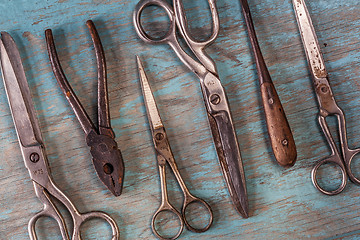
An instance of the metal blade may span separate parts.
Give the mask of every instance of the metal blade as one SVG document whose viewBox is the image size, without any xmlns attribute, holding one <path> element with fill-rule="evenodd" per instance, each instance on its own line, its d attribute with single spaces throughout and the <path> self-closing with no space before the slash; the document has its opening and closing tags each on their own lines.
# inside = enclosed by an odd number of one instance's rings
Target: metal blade
<svg viewBox="0 0 360 240">
<path fill-rule="evenodd" d="M 324 60 L 322 55 L 316 34 L 310 17 L 309 13 L 305 4 L 304 0 L 292 0 L 298 25 L 300 33 L 303 43 L 309 65 L 312 73 L 315 78 L 326 78 L 328 74 L 325 68 Z"/>
<path fill-rule="evenodd" d="M 224 113 L 220 113 L 213 116 L 208 113 L 208 118 L 212 133 L 218 157 L 229 192 L 233 203 L 240 214 L 245 218 L 249 218 L 248 202 L 246 184 L 245 175 L 236 135 L 231 118 L 225 111 Z"/>
<path fill-rule="evenodd" d="M 27 147 L 42 144 L 42 138 L 31 97 L 29 88 L 17 46 L 11 36 L 5 32 L 1 33 L 2 40 L 0 40 L 1 68 L 3 78 L 8 100 L 17 134 L 20 142 L 23 147 Z"/>
<path fill-rule="evenodd" d="M 152 130 L 163 127 L 163 124 L 160 117 L 156 104 L 155 100 L 150 87 L 144 70 L 140 59 L 137 55 L 137 62 L 139 71 L 141 86 L 145 104 L 147 111 L 148 119 Z"/>
</svg>

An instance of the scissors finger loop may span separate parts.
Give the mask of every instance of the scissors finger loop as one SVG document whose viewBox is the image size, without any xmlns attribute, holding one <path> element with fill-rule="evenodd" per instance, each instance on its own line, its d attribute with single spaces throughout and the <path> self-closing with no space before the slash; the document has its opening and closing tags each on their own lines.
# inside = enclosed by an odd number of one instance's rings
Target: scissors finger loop
<svg viewBox="0 0 360 240">
<path fill-rule="evenodd" d="M 133 14 L 133 20 L 135 27 L 136 32 L 143 41 L 154 44 L 155 43 L 162 43 L 169 42 L 173 39 L 176 38 L 175 27 L 176 25 L 174 17 L 174 13 L 171 6 L 165 1 L 163 0 L 142 0 L 136 5 L 135 10 Z M 150 36 L 144 29 L 141 23 L 141 15 L 144 9 L 149 6 L 158 6 L 164 9 L 166 12 L 170 20 L 170 27 L 168 31 L 163 37 L 157 38 Z"/>
<path fill-rule="evenodd" d="M 356 154 L 360 153 L 360 149 L 350 150 L 352 149 L 346 149 L 345 152 L 345 165 L 347 173 L 347 174 L 352 182 L 356 184 L 360 185 L 360 179 L 357 178 L 353 173 L 351 168 L 351 164 Z"/>
<path fill-rule="evenodd" d="M 213 215 L 211 207 L 203 200 L 193 196 L 191 195 L 186 197 L 182 211 L 183 220 L 186 226 L 190 231 L 198 233 L 204 232 L 208 230 L 212 224 L 213 220 Z M 189 213 L 187 216 L 186 212 L 190 213 L 187 210 L 189 206 L 197 203 L 205 207 L 208 213 L 209 217 L 210 217 L 206 226 L 202 228 L 195 227 L 191 225 L 187 219 L 188 216 L 189 218 Z M 203 216 L 203 214 L 198 214 L 200 215 L 199 217 Z"/>
<path fill-rule="evenodd" d="M 99 218 L 104 220 L 110 225 L 112 232 L 112 236 L 111 240 L 118 240 L 119 238 L 119 230 L 117 225 L 114 219 L 104 212 L 98 211 L 94 211 L 86 213 L 77 215 L 77 219 L 74 222 L 74 226 L 73 239 L 81 239 L 80 228 L 83 223 L 91 219 L 95 218 Z"/>
<path fill-rule="evenodd" d="M 34 188 L 37 196 L 44 206 L 43 210 L 39 212 L 30 219 L 28 225 L 28 230 L 30 237 L 31 240 L 38 240 L 35 228 L 36 223 L 39 218 L 44 217 L 48 217 L 52 218 L 57 221 L 62 237 L 64 240 L 68 240 L 70 238 L 69 237 L 66 225 L 64 220 L 57 208 L 52 201 L 48 193 L 45 189 L 35 182 L 33 182 Z"/>
<path fill-rule="evenodd" d="M 171 240 L 176 239 L 179 237 L 183 230 L 184 226 L 184 222 L 182 217 L 180 213 L 174 208 L 169 204 L 163 204 L 157 211 L 153 216 L 151 225 L 153 233 L 159 238 L 165 240 Z M 165 212 L 173 214 L 179 219 L 180 225 L 176 234 L 172 235 L 173 236 L 166 237 L 157 230 L 156 227 L 161 225 L 161 223 L 157 224 L 156 223 L 156 219 L 159 215 L 161 213 L 167 213 Z"/>
<path fill-rule="evenodd" d="M 212 33 L 208 40 L 202 41 L 196 41 L 189 33 L 189 32 L 185 11 L 181 0 L 175 0 L 174 2 L 174 6 L 175 14 L 177 21 L 178 19 L 177 24 L 184 38 L 188 43 L 191 46 L 201 47 L 202 48 L 212 43 L 217 38 L 219 31 L 219 18 L 217 10 L 215 1 L 213 0 L 208 0 L 209 5 L 212 17 L 213 25 L 212 29 L 213 27 Z"/>
<path fill-rule="evenodd" d="M 56 212 L 50 207 L 48 208 L 44 208 L 44 210 L 38 213 L 31 218 L 28 224 L 28 230 L 30 237 L 31 240 L 38 240 L 36 232 L 35 227 L 37 220 L 41 218 L 42 217 L 50 217 L 54 219 L 58 223 L 59 227 L 62 237 L 64 240 L 68 240 L 70 239 L 68 234 L 64 219 Z"/>
<path fill-rule="evenodd" d="M 318 189 L 321 193 L 328 195 L 336 195 L 342 192 L 344 189 L 347 183 L 347 174 L 344 166 L 340 159 L 327 158 L 324 159 L 319 161 L 313 168 L 311 172 L 311 177 L 313 184 L 317 190 Z M 331 163 L 335 164 L 339 166 L 342 173 L 342 182 L 340 186 L 336 189 L 334 190 L 328 191 L 322 188 L 319 184 L 316 177 L 317 175 L 318 169 L 323 165 L 327 163 Z"/>
</svg>

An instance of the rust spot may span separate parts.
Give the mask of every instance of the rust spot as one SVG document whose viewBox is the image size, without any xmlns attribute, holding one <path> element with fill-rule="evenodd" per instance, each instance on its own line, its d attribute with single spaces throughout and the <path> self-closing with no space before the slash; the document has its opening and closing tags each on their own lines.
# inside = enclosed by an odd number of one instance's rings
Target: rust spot
<svg viewBox="0 0 360 240">
<path fill-rule="evenodd" d="M 67 91 L 66 94 L 67 97 L 70 97 L 71 95 L 70 91 Z"/>
<path fill-rule="evenodd" d="M 316 66 L 313 68 L 314 74 L 315 76 L 319 78 L 325 78 L 327 75 L 325 70 L 320 68 Z"/>
</svg>

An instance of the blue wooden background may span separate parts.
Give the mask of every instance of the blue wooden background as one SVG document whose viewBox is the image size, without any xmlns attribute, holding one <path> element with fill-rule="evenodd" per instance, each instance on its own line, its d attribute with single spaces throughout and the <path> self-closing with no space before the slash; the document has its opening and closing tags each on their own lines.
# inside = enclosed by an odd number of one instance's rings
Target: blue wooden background
<svg viewBox="0 0 360 240">
<path fill-rule="evenodd" d="M 221 29 L 216 42 L 206 50 L 216 62 L 222 82 L 228 94 L 244 163 L 250 207 L 250 219 L 242 219 L 232 206 L 221 172 L 208 125 L 200 88 L 196 76 L 185 67 L 168 46 L 162 45 L 154 46 L 143 43 L 136 35 L 132 21 L 132 13 L 137 1 L 123 0 L 1 0 L 0 5 L 0 28 L 13 36 L 20 50 L 44 139 L 54 180 L 81 211 L 104 210 L 114 217 L 120 228 L 121 239 L 156 239 L 150 229 L 150 220 L 160 201 L 160 186 L 154 151 L 138 79 L 135 55 L 141 55 L 180 170 L 190 190 L 210 203 L 214 213 L 214 224 L 206 233 L 196 234 L 185 230 L 179 239 L 302 239 L 306 238 L 317 239 L 330 238 L 353 239 L 360 238 L 360 188 L 350 182 L 341 195 L 330 197 L 321 194 L 311 185 L 310 170 L 316 161 L 330 153 L 316 120 L 318 109 L 291 1 L 257 0 L 249 1 L 261 48 L 285 110 L 297 144 L 298 158 L 296 165 L 289 169 L 278 167 L 270 150 L 261 103 L 255 66 L 239 3 L 233 0 L 217 0 Z M 63 67 L 76 93 L 94 121 L 96 117 L 96 70 L 94 53 L 85 21 L 91 18 L 97 27 L 105 50 L 107 60 L 112 124 L 124 159 L 126 170 L 123 194 L 116 198 L 102 185 L 95 173 L 81 127 L 56 83 L 49 64 L 45 43 L 44 30 L 52 27 Z M 359 76 L 360 72 L 360 2 L 356 0 L 339 1 L 313 0 L 307 2 L 323 51 L 335 96 L 346 115 L 350 147 L 359 146 L 360 94 Z M 28 239 L 27 226 L 30 217 L 43 207 L 35 196 L 29 175 L 23 163 L 2 80 L 0 86 L 0 239 Z M 184 1 L 192 31 L 198 38 L 207 37 L 210 29 L 209 11 L 205 0 L 193 1 Z M 109 239 L 110 228 L 101 221 L 93 220 L 83 226 L 83 239 Z M 41 239 L 61 239 L 55 220 L 41 219 L 36 227 Z M 161 23 L 152 23 L 146 27 L 159 32 L 166 26 L 163 12 L 152 7 L 144 13 L 144 21 L 157 18 Z M 175 182 L 170 180 L 169 194 L 178 209 L 183 199 Z M 328 176 L 329 180 L 336 184 L 334 178 Z M 330 121 L 331 126 L 335 126 L 335 121 Z M 354 169 L 360 165 L 355 163 Z"/>
</svg>

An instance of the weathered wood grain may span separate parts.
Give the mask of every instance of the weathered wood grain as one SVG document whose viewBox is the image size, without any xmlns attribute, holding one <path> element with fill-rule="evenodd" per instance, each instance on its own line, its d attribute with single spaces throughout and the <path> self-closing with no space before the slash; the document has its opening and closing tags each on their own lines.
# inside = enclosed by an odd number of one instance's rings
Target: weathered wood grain
<svg viewBox="0 0 360 240">
<path fill-rule="evenodd" d="M 150 220 L 160 201 L 160 188 L 155 157 L 139 83 L 135 59 L 136 53 L 142 57 L 179 168 L 190 190 L 210 203 L 214 212 L 214 224 L 207 233 L 197 234 L 185 230 L 180 239 L 319 239 L 327 238 L 355 239 L 360 237 L 359 187 L 350 182 L 342 194 L 330 197 L 321 194 L 311 185 L 310 172 L 313 163 L 330 153 L 316 120 L 317 105 L 293 10 L 291 1 L 255 0 L 249 2 L 258 37 L 264 57 L 288 118 L 297 145 L 298 159 L 294 167 L 287 169 L 280 168 L 272 157 L 263 114 L 256 71 L 240 7 L 239 1 L 217 0 L 221 24 L 220 34 L 216 41 L 207 51 L 217 64 L 220 77 L 228 95 L 244 163 L 250 204 L 250 219 L 242 219 L 232 206 L 220 169 L 207 120 L 200 89 L 196 76 L 185 67 L 167 45 L 146 45 L 136 35 L 132 22 L 132 12 L 137 1 L 123 0 L 51 0 L 47 1 L 3 0 L 0 4 L 0 29 L 10 32 L 19 46 L 45 143 L 54 180 L 81 211 L 100 210 L 106 211 L 116 219 L 121 231 L 121 239 L 155 239 L 150 228 Z M 81 127 L 61 92 L 52 74 L 46 51 L 44 32 L 48 27 L 53 29 L 60 59 L 71 84 L 92 119 L 96 120 L 96 76 L 95 57 L 85 23 L 89 19 L 93 20 L 100 34 L 107 58 L 112 125 L 123 156 L 126 169 L 123 194 L 116 199 L 102 184 L 95 173 Z M 360 85 L 358 81 L 360 73 L 360 2 L 356 0 L 338 1 L 313 0 L 307 2 L 322 48 L 335 97 L 346 114 L 349 141 L 351 147 L 359 146 Z M 0 88 L 0 239 L 28 239 L 27 224 L 30 217 L 42 208 L 36 197 L 19 149 L 2 81 Z M 206 37 L 210 29 L 208 4 L 204 1 L 184 1 L 192 30 L 197 37 Z M 108 239 L 111 230 L 103 222 L 91 221 L 83 226 L 84 239 Z M 61 239 L 54 220 L 42 219 L 37 225 L 40 239 Z M 144 19 L 160 19 L 161 23 L 148 25 L 149 29 L 161 30 L 166 19 L 159 10 L 144 12 Z M 183 199 L 175 182 L 170 180 L 169 194 L 178 209 Z"/>
</svg>

